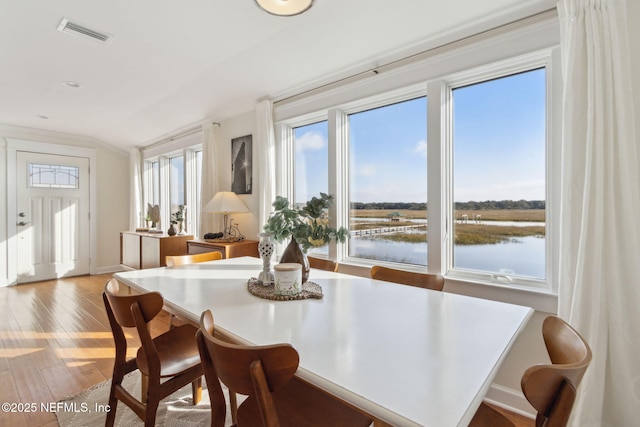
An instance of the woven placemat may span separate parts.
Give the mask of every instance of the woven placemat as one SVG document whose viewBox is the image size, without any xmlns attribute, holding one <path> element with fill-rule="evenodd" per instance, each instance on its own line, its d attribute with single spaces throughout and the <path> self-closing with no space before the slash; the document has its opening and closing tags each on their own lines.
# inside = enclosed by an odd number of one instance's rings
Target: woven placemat
<svg viewBox="0 0 640 427">
<path fill-rule="evenodd" d="M 296 295 L 277 295 L 275 292 L 275 286 L 273 285 L 264 286 L 261 281 L 255 278 L 251 278 L 247 283 L 249 292 L 253 295 L 265 299 L 283 301 L 298 300 L 314 298 L 317 299 L 322 299 L 323 295 L 321 286 L 313 282 L 308 281 L 303 283 L 301 292 Z"/>
</svg>

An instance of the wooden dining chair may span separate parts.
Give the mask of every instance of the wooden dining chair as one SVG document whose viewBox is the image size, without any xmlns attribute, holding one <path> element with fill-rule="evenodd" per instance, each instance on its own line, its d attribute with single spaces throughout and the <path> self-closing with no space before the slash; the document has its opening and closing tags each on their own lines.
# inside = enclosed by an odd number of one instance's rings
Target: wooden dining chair
<svg viewBox="0 0 640 427">
<path fill-rule="evenodd" d="M 311 268 L 336 272 L 339 264 L 335 261 L 327 259 L 313 257 L 309 256 L 308 258 L 309 262 Z"/>
<path fill-rule="evenodd" d="M 195 254 L 183 255 L 165 256 L 165 262 L 167 267 L 170 268 L 177 266 L 209 261 L 218 260 L 222 259 L 222 252 L 212 251 L 214 252 L 210 252 Z"/>
<path fill-rule="evenodd" d="M 231 344 L 216 338 L 213 333 L 214 325 L 212 313 L 208 310 L 202 313 L 197 338 L 211 402 L 212 414 L 211 427 L 223 427 L 226 414 L 226 407 L 220 381 L 237 392 L 248 396 L 237 409 L 237 427 L 258 426 L 270 427 L 299 426 L 348 426 L 353 427 L 370 425 L 372 420 L 356 410 L 295 376 L 299 362 L 298 352 L 289 344 L 280 344 L 260 346 L 248 346 Z"/>
<path fill-rule="evenodd" d="M 532 366 L 526 370 L 521 379 L 521 387 L 526 398 L 537 412 L 536 421 L 536 427 L 563 427 L 567 425 L 577 393 L 576 391 L 592 358 L 591 351 L 587 343 L 571 326 L 561 319 L 555 316 L 549 316 L 544 320 L 542 330 L 544 341 L 552 363 Z M 492 426 L 490 427 L 515 426 L 512 422 L 495 409 L 483 402 L 474 417 L 470 425 L 471 427 Z"/>
<path fill-rule="evenodd" d="M 370 273 L 370 277 L 374 279 L 423 288 L 442 291 L 444 284 L 444 279 L 442 275 L 424 273 L 420 273 L 394 269 L 376 265 L 371 268 Z"/>
<path fill-rule="evenodd" d="M 120 293 L 118 280 L 111 279 L 106 283 L 103 293 L 103 300 L 114 338 L 116 353 L 109 402 L 110 410 L 107 414 L 105 426 L 109 427 L 114 425 L 117 405 L 120 400 L 129 407 L 144 421 L 145 427 L 154 427 L 159 401 L 191 382 L 194 406 L 200 401 L 203 372 L 195 337 L 196 327 L 188 325 L 173 328 L 153 338 L 149 331 L 149 323 L 163 309 L 163 298 L 158 292 L 138 294 Z M 137 399 L 122 386 L 123 377 L 138 368 L 142 378 L 141 399 Z M 123 327 L 136 328 L 141 344 L 135 357 L 127 360 L 127 341 Z"/>
</svg>

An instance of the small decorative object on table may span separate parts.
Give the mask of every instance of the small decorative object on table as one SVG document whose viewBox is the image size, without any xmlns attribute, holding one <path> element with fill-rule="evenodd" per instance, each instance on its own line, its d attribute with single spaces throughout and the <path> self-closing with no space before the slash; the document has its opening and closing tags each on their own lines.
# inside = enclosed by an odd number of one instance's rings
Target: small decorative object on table
<svg viewBox="0 0 640 427">
<path fill-rule="evenodd" d="M 248 291 L 253 295 L 260 298 L 279 301 L 289 301 L 309 299 L 323 299 L 323 294 L 322 287 L 318 284 L 311 281 L 305 282 L 302 286 L 302 291 L 295 295 L 278 295 L 275 291 L 275 285 L 264 286 L 262 282 L 256 278 L 250 278 L 247 283 Z"/>
<path fill-rule="evenodd" d="M 275 245 L 271 239 L 271 234 L 267 233 L 259 233 L 258 236 L 260 239 L 258 246 L 258 252 L 263 262 L 263 271 L 260 272 L 258 279 L 260 281 L 266 286 L 270 285 L 274 283 L 274 274 L 271 268 L 271 258 L 274 251 Z"/>
<path fill-rule="evenodd" d="M 349 232 L 344 227 L 336 228 L 329 227 L 329 221 L 328 210 L 333 201 L 333 196 L 320 192 L 320 198 L 314 197 L 301 208 L 290 207 L 289 202 L 285 197 L 277 196 L 273 204 L 274 210 L 264 227 L 264 231 L 273 235 L 273 239 L 279 243 L 286 239 L 291 237 L 291 241 L 283 253 L 280 262 L 285 263 L 295 262 L 302 264 L 302 284 L 308 280 L 310 269 L 306 253 L 311 246 L 322 246 L 334 239 L 342 243 L 349 236 Z"/>
<path fill-rule="evenodd" d="M 177 231 L 175 227 L 173 222 L 172 222 L 167 232 L 168 235 L 171 236 L 175 236 L 177 233 Z"/>
<path fill-rule="evenodd" d="M 302 266 L 298 263 L 280 263 L 274 267 L 275 271 L 275 291 L 276 295 L 296 295 L 300 293 L 302 289 Z"/>
<path fill-rule="evenodd" d="M 160 217 L 160 210 L 159 205 L 152 205 L 148 202 L 147 215 L 148 221 L 151 221 L 151 229 L 159 229 Z"/>
</svg>

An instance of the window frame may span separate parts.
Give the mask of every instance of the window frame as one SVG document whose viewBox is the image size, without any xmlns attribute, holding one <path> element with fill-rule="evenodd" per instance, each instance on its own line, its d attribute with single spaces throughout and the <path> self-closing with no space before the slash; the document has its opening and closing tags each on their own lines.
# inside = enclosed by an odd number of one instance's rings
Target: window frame
<svg viewBox="0 0 640 427">
<path fill-rule="evenodd" d="M 552 43 L 551 45 L 479 65 L 458 68 L 454 71 L 430 77 L 427 72 L 420 83 L 408 84 L 398 89 L 382 91 L 374 95 L 355 99 L 298 116 L 291 113 L 297 109 L 287 105 L 281 110 L 276 109 L 276 118 L 288 115 L 277 122 L 276 144 L 280 151 L 278 167 L 278 189 L 291 188 L 293 175 L 286 170 L 292 166 L 293 159 L 281 145 L 288 129 L 327 118 L 329 122 L 329 191 L 336 196 L 336 205 L 332 209 L 331 216 L 336 225 L 348 227 L 349 209 L 348 169 L 349 164 L 347 114 L 378 107 L 423 95 L 427 96 L 427 153 L 429 223 L 428 271 L 445 275 L 450 291 L 533 306 L 552 313 L 557 306 L 557 263 L 558 241 L 556 208 L 559 204 L 559 197 L 552 184 L 559 181 L 560 145 L 555 143 L 561 137 L 560 118 L 554 118 L 554 113 L 561 110 L 562 82 L 559 47 Z M 511 283 L 502 283 L 490 280 L 487 273 L 463 272 L 452 269 L 452 245 L 447 235 L 452 226 L 452 196 L 450 191 L 452 180 L 452 143 L 451 90 L 456 87 L 509 75 L 542 67 L 546 68 L 546 151 L 545 155 L 546 207 L 546 246 L 545 257 L 546 279 L 540 280 L 519 277 Z M 328 256 L 364 275 L 372 264 L 387 264 L 409 270 L 425 271 L 424 267 L 368 260 L 348 257 L 346 244 L 331 243 Z M 319 100 L 313 99 L 312 105 L 317 105 Z"/>
<path fill-rule="evenodd" d="M 170 158 L 183 157 L 184 165 L 183 171 L 185 204 L 187 207 L 183 231 L 189 234 L 194 234 L 198 229 L 200 196 L 197 190 L 201 184 L 201 176 L 197 172 L 197 153 L 202 151 L 201 132 L 197 132 L 186 137 L 170 141 L 166 144 L 152 145 L 143 150 L 143 205 L 146 213 L 147 203 L 152 203 L 154 178 L 152 163 L 159 163 L 159 188 L 160 198 L 159 202 L 161 218 L 160 227 L 166 231 L 169 227 L 171 215 L 170 184 Z"/>
<path fill-rule="evenodd" d="M 530 54 L 449 76 L 440 81 L 441 104 L 446 106 L 443 110 L 446 129 L 443 143 L 445 156 L 442 165 L 442 176 L 445 183 L 442 187 L 443 205 L 440 210 L 443 214 L 445 230 L 441 251 L 444 255 L 442 262 L 442 270 L 448 278 L 486 284 L 511 286 L 538 289 L 545 291 L 555 291 L 552 285 L 554 272 L 551 255 L 553 251 L 553 236 L 550 232 L 549 223 L 552 217 L 550 213 L 555 211 L 555 202 L 552 196 L 553 168 L 549 167 L 552 148 L 552 136 L 550 112 L 553 108 L 554 97 L 553 78 L 553 50 L 547 50 Z M 453 91 L 458 88 L 481 83 L 541 68 L 544 68 L 546 73 L 545 150 L 545 210 L 546 214 L 545 251 L 545 279 L 539 279 L 516 276 L 501 275 L 491 272 L 456 269 L 453 265 L 453 257 L 454 243 L 448 230 L 453 230 L 455 226 L 453 215 L 453 174 L 454 170 L 453 159 Z"/>
</svg>

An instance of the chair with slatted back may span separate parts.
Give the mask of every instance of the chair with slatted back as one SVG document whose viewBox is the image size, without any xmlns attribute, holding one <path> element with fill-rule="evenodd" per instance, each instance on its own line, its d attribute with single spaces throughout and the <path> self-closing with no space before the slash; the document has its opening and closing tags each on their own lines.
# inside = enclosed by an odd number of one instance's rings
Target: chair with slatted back
<svg viewBox="0 0 640 427">
<path fill-rule="evenodd" d="M 309 262 L 311 268 L 336 272 L 339 264 L 335 261 L 327 259 L 313 257 L 309 256 L 308 258 Z"/>
<path fill-rule="evenodd" d="M 551 360 L 551 364 L 536 365 L 527 369 L 521 378 L 521 385 L 524 395 L 537 412 L 536 421 L 536 427 L 562 427 L 567 425 L 575 400 L 578 387 L 591 360 L 592 355 L 588 344 L 571 326 L 561 319 L 555 316 L 548 316 L 543 323 L 542 332 L 546 347 Z M 512 422 L 495 409 L 483 402 L 469 426 L 474 427 L 492 426 L 490 427 L 514 426 Z"/>
<path fill-rule="evenodd" d="M 222 259 L 222 252 L 212 251 L 214 252 L 209 252 L 197 254 L 182 255 L 170 256 L 165 256 L 165 262 L 167 267 L 170 268 L 177 266 L 197 263 Z"/>
<path fill-rule="evenodd" d="M 110 410 L 107 414 L 105 426 L 113 426 L 118 402 L 121 401 L 129 407 L 143 420 L 146 427 L 154 426 L 159 401 L 191 382 L 194 406 L 201 400 L 202 367 L 195 338 L 196 327 L 188 325 L 173 328 L 164 333 L 152 338 L 149 331 L 149 324 L 163 308 L 163 297 L 157 292 L 140 294 L 120 293 L 119 284 L 115 279 L 111 279 L 106 283 L 103 293 L 103 300 L 114 338 L 116 354 L 109 398 Z M 123 376 L 137 369 L 141 372 L 142 380 L 142 388 L 141 399 L 137 399 L 122 386 Z M 136 328 L 141 344 L 135 357 L 127 360 L 127 341 L 123 328 Z"/>
<path fill-rule="evenodd" d="M 370 271 L 371 278 L 395 283 L 408 285 L 423 288 L 442 291 L 444 284 L 444 279 L 441 275 L 433 274 L 412 272 L 394 269 L 381 266 L 373 266 Z"/>
<path fill-rule="evenodd" d="M 261 346 L 234 345 L 213 337 L 214 324 L 211 312 L 207 310 L 202 313 L 197 339 L 211 401 L 212 414 L 211 427 L 223 427 L 226 414 L 226 410 L 220 381 L 230 388 L 249 397 L 237 408 L 237 427 L 256 426 L 274 427 L 285 426 L 321 426 L 346 427 L 369 426 L 372 420 L 354 409 L 314 387 L 295 376 L 299 361 L 299 354 L 290 344 L 280 344 Z"/>
</svg>

